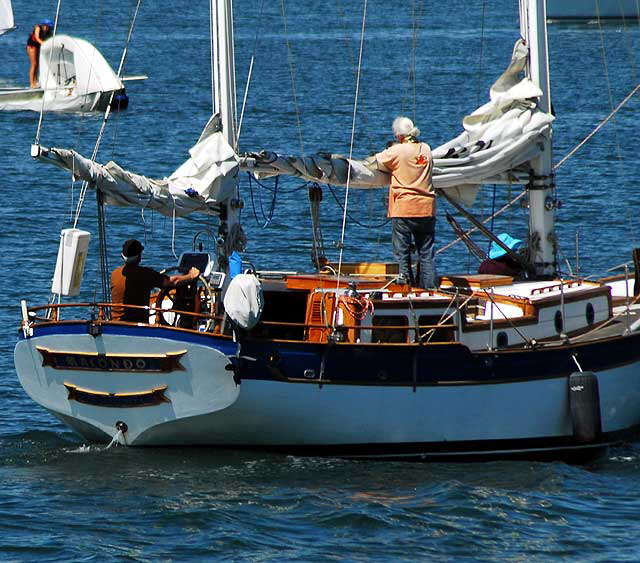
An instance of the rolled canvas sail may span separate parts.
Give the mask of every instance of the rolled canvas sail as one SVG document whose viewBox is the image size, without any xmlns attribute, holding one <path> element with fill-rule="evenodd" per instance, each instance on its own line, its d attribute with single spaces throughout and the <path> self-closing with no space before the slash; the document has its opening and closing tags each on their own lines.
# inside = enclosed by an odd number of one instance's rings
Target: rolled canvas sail
<svg viewBox="0 0 640 563">
<path fill-rule="evenodd" d="M 75 176 L 81 178 L 105 193 L 108 203 L 154 209 L 168 216 L 183 216 L 195 211 L 209 213 L 214 212 L 219 204 L 234 193 L 238 169 L 247 169 L 260 178 L 281 175 L 296 176 L 307 180 L 339 185 L 349 184 L 355 188 L 371 188 L 388 186 L 389 173 L 370 169 L 364 160 L 349 159 L 340 155 L 319 154 L 309 157 L 282 156 L 272 152 L 251 153 L 240 160 L 219 130 L 218 116 L 211 119 L 197 143 L 190 151 L 190 158 L 169 177 L 159 180 L 128 172 L 113 162 L 103 165 L 90 161 L 74 151 L 63 149 L 50 149 L 47 160 L 73 171 Z M 463 119 L 463 132 L 457 137 L 433 150 L 434 162 L 433 180 L 436 188 L 447 190 L 448 196 L 465 205 L 472 205 L 480 183 L 515 183 L 528 180 L 531 160 L 540 154 L 542 147 L 541 139 L 549 133 L 553 116 L 541 111 L 534 100 L 542 93 L 528 78 L 519 78 L 529 57 L 527 49 L 520 40 L 515 47 L 510 65 L 490 89 L 490 101 Z"/>
<path fill-rule="evenodd" d="M 184 216 L 194 212 L 212 213 L 217 211 L 220 203 L 234 195 L 238 168 L 237 157 L 218 128 L 219 122 L 216 115 L 209 123 L 195 146 L 190 149 L 190 158 L 167 178 L 155 179 L 127 171 L 111 160 L 105 165 L 94 162 L 71 150 L 55 148 L 40 151 L 39 159 L 55 164 L 72 172 L 74 177 L 86 181 L 93 187 L 103 192 L 107 203 L 122 206 L 130 206 L 156 210 L 167 216 Z"/>
<path fill-rule="evenodd" d="M 483 183 L 515 183 L 528 180 L 529 161 L 541 153 L 541 136 L 548 135 L 553 117 L 538 108 L 534 100 L 543 93 L 527 78 L 520 79 L 519 74 L 524 70 L 529 52 L 522 42 L 517 41 L 510 65 L 490 89 L 490 101 L 463 119 L 463 132 L 457 137 L 433 150 L 434 162 L 433 181 L 436 188 L 447 190 L 450 196 L 467 206 L 472 204 L 479 185 Z M 369 169 L 366 161 L 350 159 L 339 155 L 319 154 L 308 157 L 284 156 L 268 151 L 248 154 L 240 164 L 260 179 L 283 174 L 324 183 L 362 188 L 380 187 L 389 185 L 389 173 Z"/>
<path fill-rule="evenodd" d="M 11 0 L 0 0 L 0 35 L 5 33 L 14 29 L 14 20 L 12 7 Z"/>
</svg>

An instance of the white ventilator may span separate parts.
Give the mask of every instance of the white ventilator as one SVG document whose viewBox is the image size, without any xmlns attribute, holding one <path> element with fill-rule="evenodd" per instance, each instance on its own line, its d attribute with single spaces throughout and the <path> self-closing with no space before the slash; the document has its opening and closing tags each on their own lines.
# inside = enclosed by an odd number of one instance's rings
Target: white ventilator
<svg viewBox="0 0 640 563">
<path fill-rule="evenodd" d="M 77 296 L 80 292 L 81 285 L 88 248 L 91 236 L 89 232 L 78 229 L 70 228 L 61 230 L 61 235 L 55 271 L 52 283 L 51 292 L 62 296 Z"/>
</svg>

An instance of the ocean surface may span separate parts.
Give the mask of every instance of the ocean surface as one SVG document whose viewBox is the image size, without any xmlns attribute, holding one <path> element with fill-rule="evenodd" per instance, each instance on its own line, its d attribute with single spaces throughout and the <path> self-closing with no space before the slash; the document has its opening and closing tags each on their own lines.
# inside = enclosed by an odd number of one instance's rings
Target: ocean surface
<svg viewBox="0 0 640 563">
<path fill-rule="evenodd" d="M 13 361 L 22 298 L 35 305 L 47 302 L 61 228 L 71 227 L 80 186 L 62 170 L 30 160 L 30 147 L 38 131 L 39 115 L 32 112 L 0 113 L 0 454 L 0 562 L 202 562 L 206 561 L 297 562 L 435 562 L 607 562 L 640 561 L 640 443 L 617 448 L 588 465 L 517 462 L 453 464 L 367 462 L 203 449 L 133 449 L 88 445 L 28 398 L 18 382 Z M 267 149 L 294 154 L 328 151 L 365 157 L 391 140 L 390 123 L 398 113 L 412 116 L 433 148 L 460 134 L 462 117 L 486 101 L 489 87 L 507 66 L 518 31 L 516 0 L 368 0 L 366 14 L 362 2 L 240 0 L 235 4 L 238 105 L 244 109 L 239 150 Z M 208 2 L 144 0 L 129 45 L 126 74 L 148 74 L 148 80 L 129 85 L 130 107 L 110 119 L 97 158 L 103 162 L 113 159 L 127 169 L 154 177 L 166 177 L 185 160 L 211 113 Z M 588 143 L 557 169 L 558 194 L 562 202 L 557 224 L 563 270 L 590 276 L 610 275 L 609 269 L 629 261 L 638 242 L 640 97 L 636 96 Z M 556 114 L 554 161 L 558 162 L 583 140 L 639 82 L 640 24 L 636 21 L 549 25 L 553 106 Z M 305 186 L 294 180 L 258 185 L 243 178 L 244 222 L 250 242 L 243 258 L 260 269 L 309 269 L 312 233 Z M 337 243 L 344 237 L 344 260 L 391 260 L 390 228 L 385 219 L 383 191 L 351 191 L 343 237 L 343 190 L 325 188 L 321 215 L 327 256 L 337 259 Z M 206 241 L 210 221 L 176 221 L 149 212 L 109 207 L 107 213 L 109 264 L 118 266 L 121 241 L 135 236 L 145 243 L 145 264 L 159 268 L 174 266 L 178 253 L 192 248 L 194 236 Z M 60 5 L 59 31 L 89 39 L 117 69 L 135 3 L 64 0 Z M 55 17 L 57 2 L 13 0 L 17 30 L 0 38 L 0 87 L 28 84 L 27 34 L 36 20 Z M 73 148 L 90 157 L 103 116 L 45 114 L 40 131 L 41 145 Z M 94 234 L 82 292 L 87 301 L 99 295 L 95 198 L 90 192 L 77 225 Z M 474 272 L 478 264 L 459 243 L 438 254 L 438 273 Z M 520 187 L 486 187 L 477 200 L 476 213 L 484 219 L 520 192 Z M 489 224 L 494 230 L 522 238 L 527 232 L 525 210 L 517 205 Z M 440 204 L 437 242 L 442 248 L 454 239 Z M 363 14 L 366 18 L 362 66 L 358 64 Z"/>
</svg>

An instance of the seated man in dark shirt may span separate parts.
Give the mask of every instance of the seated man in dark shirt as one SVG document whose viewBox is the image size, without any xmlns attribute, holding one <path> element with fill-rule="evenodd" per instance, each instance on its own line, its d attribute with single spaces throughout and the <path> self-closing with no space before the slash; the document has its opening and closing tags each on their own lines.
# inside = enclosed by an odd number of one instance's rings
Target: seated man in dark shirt
<svg viewBox="0 0 640 563">
<path fill-rule="evenodd" d="M 150 295 L 153 288 L 171 288 L 197 279 L 200 273 L 198 269 L 192 267 L 187 274 L 169 277 L 154 270 L 140 265 L 144 247 L 138 240 L 130 239 L 123 244 L 122 256 L 125 261 L 124 265 L 114 270 L 111 275 L 111 282 L 112 302 L 127 305 L 149 306 Z M 144 309 L 117 307 L 112 307 L 112 320 L 142 323 L 149 323 L 149 311 Z"/>
</svg>

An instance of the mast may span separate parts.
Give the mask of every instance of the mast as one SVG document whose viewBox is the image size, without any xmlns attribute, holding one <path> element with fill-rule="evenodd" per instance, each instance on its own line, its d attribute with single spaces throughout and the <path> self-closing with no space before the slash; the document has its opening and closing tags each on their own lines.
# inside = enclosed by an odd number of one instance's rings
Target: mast
<svg viewBox="0 0 640 563">
<path fill-rule="evenodd" d="M 221 130 L 223 135 L 230 146 L 237 152 L 237 120 L 234 47 L 233 18 L 232 0 L 210 0 L 211 29 L 212 78 L 213 113 L 220 115 Z M 238 196 L 236 186 L 236 193 L 233 197 L 221 202 L 219 232 L 217 242 L 217 248 L 220 266 L 227 269 L 229 255 L 235 250 L 242 248 L 242 241 L 241 230 L 239 222 L 242 203 Z"/>
<path fill-rule="evenodd" d="M 235 148 L 236 144 L 236 125 L 237 121 L 236 106 L 235 71 L 232 0 L 210 0 L 210 4 L 212 23 L 211 36 L 213 60 L 213 79 L 214 83 L 213 102 L 213 113 L 221 116 L 223 134 L 230 145 Z"/>
<path fill-rule="evenodd" d="M 532 161 L 533 169 L 531 178 L 527 188 L 529 199 L 529 256 L 535 277 L 542 278 L 554 277 L 557 267 L 555 228 L 555 210 L 557 206 L 557 200 L 555 196 L 555 180 L 553 170 L 552 133 L 551 128 L 544 138 L 542 154 Z M 520 12 L 521 34 L 529 50 L 529 77 L 543 92 L 537 104 L 543 112 L 551 113 L 551 97 L 549 75 L 548 50 L 546 22 L 546 0 L 520 0 Z"/>
</svg>

